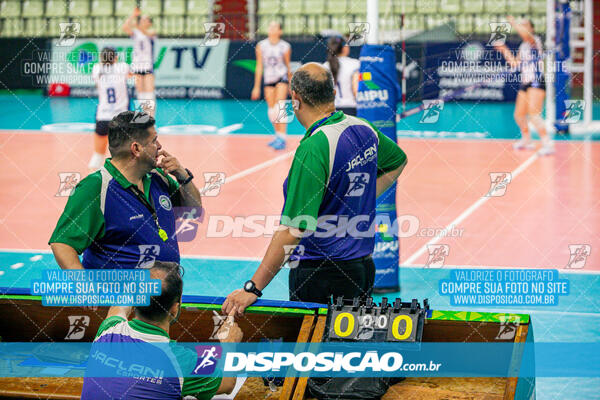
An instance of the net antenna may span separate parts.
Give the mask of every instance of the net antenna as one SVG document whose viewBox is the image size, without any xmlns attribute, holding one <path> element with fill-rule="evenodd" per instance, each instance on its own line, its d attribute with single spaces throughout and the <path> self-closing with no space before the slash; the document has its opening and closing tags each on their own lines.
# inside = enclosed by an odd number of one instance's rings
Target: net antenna
<svg viewBox="0 0 600 400">
<path fill-rule="evenodd" d="M 401 97 L 402 101 L 402 113 L 406 112 L 406 92 L 407 88 L 406 79 L 407 81 L 406 72 L 406 51 L 405 28 L 405 15 L 403 12 L 401 15 L 400 27 L 401 31 L 401 39 L 402 49 L 401 62 L 402 74 L 401 87 L 402 93 Z"/>
<path fill-rule="evenodd" d="M 546 117 L 545 121 L 546 125 L 546 130 L 550 136 L 555 131 L 556 113 L 556 92 L 554 84 L 556 41 L 556 19 L 555 0 L 546 0 L 546 52 L 545 79 L 547 83 L 546 88 Z"/>
<path fill-rule="evenodd" d="M 584 124 L 590 124 L 592 121 L 593 87 L 593 0 L 584 0 L 583 2 L 584 14 L 583 40 L 579 41 L 574 41 L 573 45 L 583 46 L 584 50 L 583 75 L 584 73 L 583 95 L 586 105 L 584 112 Z M 581 27 L 572 27 L 572 33 L 581 33 Z"/>
<path fill-rule="evenodd" d="M 574 0 L 569 3 L 571 10 L 571 16 L 569 34 L 569 43 L 571 54 L 571 61 L 569 67 L 569 73 L 583 73 L 583 98 L 585 106 L 583 109 L 583 117 L 581 122 L 570 124 L 569 131 L 572 135 L 585 135 L 600 132 L 600 121 L 592 121 L 593 99 L 593 7 L 594 0 Z M 548 18 L 548 30 L 556 19 L 555 9 L 553 0 L 547 0 Z M 583 49 L 583 62 L 573 62 L 572 60 L 575 55 L 576 51 Z M 559 3 L 563 3 L 567 0 L 559 0 Z M 550 97 L 550 91 L 547 96 Z"/>
</svg>

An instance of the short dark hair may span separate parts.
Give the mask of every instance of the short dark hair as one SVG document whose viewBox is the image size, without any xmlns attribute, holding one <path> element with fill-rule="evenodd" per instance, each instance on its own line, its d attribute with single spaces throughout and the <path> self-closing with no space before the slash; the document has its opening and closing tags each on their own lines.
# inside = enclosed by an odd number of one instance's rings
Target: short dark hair
<svg viewBox="0 0 600 400">
<path fill-rule="evenodd" d="M 180 301 L 183 289 L 183 269 L 178 263 L 172 262 L 166 262 L 156 261 L 150 270 L 158 270 L 162 271 L 166 274 L 162 280 L 162 290 L 160 296 L 151 296 L 150 304 L 147 306 L 136 307 L 136 312 L 141 316 L 152 321 L 162 321 L 167 315 L 170 309 L 175 303 Z"/>
<path fill-rule="evenodd" d="M 112 47 L 104 47 L 101 52 L 100 55 L 100 63 L 105 65 L 109 65 L 115 63 L 117 55 L 116 50 Z"/>
<path fill-rule="evenodd" d="M 124 111 L 113 118 L 108 125 L 108 134 L 109 148 L 110 152 L 113 157 L 118 157 L 120 153 L 124 151 L 124 146 L 134 141 L 141 141 L 149 136 L 148 128 L 152 127 L 155 123 L 155 119 L 149 115 L 143 112 Z"/>
<path fill-rule="evenodd" d="M 332 74 L 328 70 L 324 70 L 324 74 L 317 74 L 320 76 L 312 76 L 315 74 L 311 74 L 304 70 L 299 70 L 294 73 L 291 82 L 291 90 L 297 93 L 304 102 L 313 107 L 326 104 L 333 103 L 335 99 L 334 88 L 334 83 Z"/>
</svg>

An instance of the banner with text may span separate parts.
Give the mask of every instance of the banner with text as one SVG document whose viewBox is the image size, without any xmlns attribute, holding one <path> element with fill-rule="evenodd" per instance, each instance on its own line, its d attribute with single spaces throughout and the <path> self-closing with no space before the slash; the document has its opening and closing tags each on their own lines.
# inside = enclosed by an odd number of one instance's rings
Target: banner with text
<svg viewBox="0 0 600 400">
<path fill-rule="evenodd" d="M 423 82 L 423 99 L 436 99 L 441 98 L 455 91 L 456 95 L 452 95 L 452 100 L 475 101 L 515 101 L 521 75 L 515 70 L 511 70 L 501 53 L 492 46 L 478 40 L 465 43 L 452 42 L 442 43 L 425 43 L 425 60 Z M 507 43 L 508 48 L 515 53 L 515 46 Z"/>
<path fill-rule="evenodd" d="M 229 40 L 222 39 L 215 46 L 207 46 L 202 39 L 157 39 L 154 51 L 155 62 L 154 69 L 157 98 L 222 98 L 225 85 Z M 123 38 L 97 39 L 83 39 L 77 39 L 71 46 L 59 46 L 57 40 L 52 40 L 51 55 L 44 60 L 44 53 L 40 53 L 31 61 L 45 66 L 48 71 L 47 82 L 40 82 L 40 88 L 55 83 L 64 83 L 71 86 L 71 95 L 78 97 L 96 96 L 95 89 L 91 74 L 93 66 L 98 62 L 99 53 L 107 45 L 116 49 L 120 60 L 130 63 L 133 51 L 133 40 Z"/>
</svg>

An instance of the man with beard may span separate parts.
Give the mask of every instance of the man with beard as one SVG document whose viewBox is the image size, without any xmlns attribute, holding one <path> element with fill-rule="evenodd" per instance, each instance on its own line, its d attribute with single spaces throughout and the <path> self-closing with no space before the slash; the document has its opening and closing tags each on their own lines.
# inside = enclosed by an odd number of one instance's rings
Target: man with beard
<svg viewBox="0 0 600 400">
<path fill-rule="evenodd" d="M 196 208 L 201 210 L 201 195 L 192 181 L 194 175 L 187 169 L 182 167 L 178 160 L 164 150 L 158 140 L 154 118 L 145 113 L 125 111 L 113 118 L 108 126 L 109 148 L 112 158 L 108 158 L 100 170 L 89 175 L 78 184 L 71 195 L 52 235 L 49 242 L 58 265 L 64 269 L 111 269 L 148 268 L 155 260 L 177 262 L 181 259 L 175 232 L 176 218 L 174 207 Z M 84 253 L 81 262 L 78 255 Z"/>
</svg>

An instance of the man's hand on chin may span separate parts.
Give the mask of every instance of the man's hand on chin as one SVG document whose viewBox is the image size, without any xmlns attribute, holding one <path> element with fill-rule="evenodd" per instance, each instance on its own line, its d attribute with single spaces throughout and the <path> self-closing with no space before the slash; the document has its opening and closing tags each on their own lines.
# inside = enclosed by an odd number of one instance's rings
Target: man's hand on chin
<svg viewBox="0 0 600 400">
<path fill-rule="evenodd" d="M 228 295 L 222 306 L 222 312 L 227 315 L 233 310 L 235 310 L 237 315 L 240 316 L 245 312 L 246 308 L 255 302 L 258 297 L 257 295 L 249 292 L 247 292 L 241 289 L 237 289 Z"/>
<path fill-rule="evenodd" d="M 185 180 L 188 176 L 187 171 L 183 168 L 178 159 L 163 149 L 158 151 L 158 155 L 162 157 L 156 166 L 162 169 L 166 172 L 173 175 L 177 180 Z"/>
</svg>

